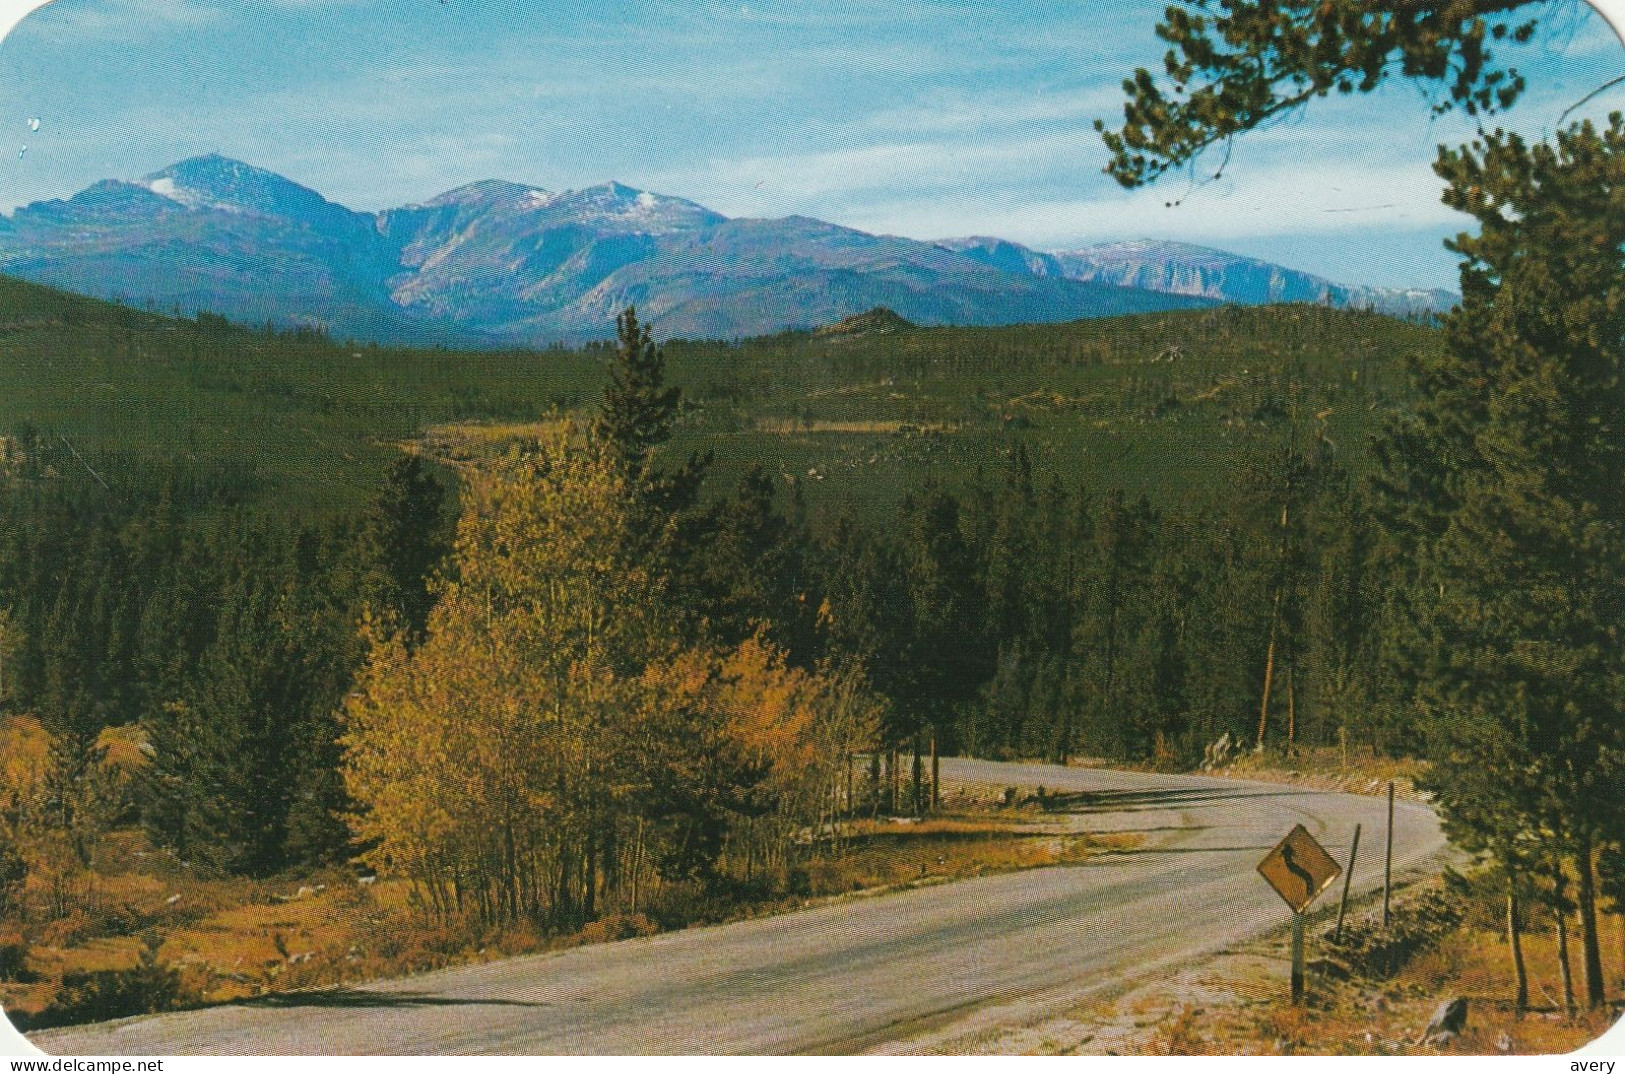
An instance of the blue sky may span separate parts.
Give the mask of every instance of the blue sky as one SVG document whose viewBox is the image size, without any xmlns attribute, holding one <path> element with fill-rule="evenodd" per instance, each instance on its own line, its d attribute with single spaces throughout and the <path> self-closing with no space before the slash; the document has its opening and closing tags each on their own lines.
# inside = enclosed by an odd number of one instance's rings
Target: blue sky
<svg viewBox="0 0 1625 1074">
<path fill-rule="evenodd" d="M 135 178 L 189 155 L 215 151 L 278 171 L 348 206 L 370 210 L 416 201 L 477 178 L 507 178 L 561 191 L 609 180 L 689 198 L 733 216 L 808 215 L 859 228 L 920 238 L 992 233 L 1050 250 L 1134 237 L 1182 239 L 1256 255 L 1349 282 L 1453 286 L 1454 260 L 1438 243 L 1466 223 L 1437 204 L 1439 184 L 1429 169 L 1437 144 L 1471 137 L 1465 117 L 1431 118 L 1416 86 L 1398 82 L 1378 95 L 1320 102 L 1301 118 L 1240 140 L 1225 180 L 1195 187 L 1175 176 L 1144 192 L 1124 192 L 1100 172 L 1106 156 L 1091 121 L 1121 115 L 1120 81 L 1136 64 L 1154 64 L 1163 50 L 1151 31 L 1165 0 L 1006 0 L 998 5 L 904 0 L 553 3 L 539 0 L 58 0 L 27 18 L 0 46 L 0 208 L 73 193 L 99 178 Z M 1603 21 L 1577 0 L 1551 4 L 1548 33 L 1515 56 L 1535 87 L 1501 123 L 1540 136 L 1576 98 L 1625 69 L 1625 50 Z M 1625 107 L 1625 88 L 1599 98 L 1584 115 Z"/>
</svg>

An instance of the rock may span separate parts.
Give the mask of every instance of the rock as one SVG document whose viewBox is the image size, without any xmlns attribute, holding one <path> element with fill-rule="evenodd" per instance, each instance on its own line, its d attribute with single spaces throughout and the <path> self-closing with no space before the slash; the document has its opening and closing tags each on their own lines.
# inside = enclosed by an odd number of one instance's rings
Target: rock
<svg viewBox="0 0 1625 1074">
<path fill-rule="evenodd" d="M 1429 1034 L 1425 1039 L 1426 1044 L 1433 1047 L 1440 1048 L 1447 1046 L 1457 1038 L 1456 1032 L 1446 1030 L 1441 1032 Z"/>
<path fill-rule="evenodd" d="M 179 892 L 168 897 L 165 901 L 166 905 L 172 906 L 179 902 L 182 896 Z"/>
<path fill-rule="evenodd" d="M 1510 1053 L 1512 1049 L 1512 1041 L 1508 1033 L 1503 1031 L 1496 1037 L 1495 1046 L 1498 1052 L 1505 1054 Z"/>
<path fill-rule="evenodd" d="M 1464 997 L 1456 997 L 1441 1004 L 1434 1014 L 1423 1034 L 1429 1041 L 1436 1034 L 1448 1033 L 1453 1036 L 1458 1034 L 1465 1028 L 1468 1014 L 1468 1000 Z"/>
</svg>

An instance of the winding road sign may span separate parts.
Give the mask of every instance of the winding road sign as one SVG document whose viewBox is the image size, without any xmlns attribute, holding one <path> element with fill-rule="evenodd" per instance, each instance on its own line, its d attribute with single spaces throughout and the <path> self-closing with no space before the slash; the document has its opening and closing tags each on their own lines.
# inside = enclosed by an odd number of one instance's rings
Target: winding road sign
<svg viewBox="0 0 1625 1074">
<path fill-rule="evenodd" d="M 1298 824 L 1258 865 L 1257 869 L 1295 913 L 1301 914 L 1341 873 L 1341 869 L 1302 824 Z"/>
</svg>

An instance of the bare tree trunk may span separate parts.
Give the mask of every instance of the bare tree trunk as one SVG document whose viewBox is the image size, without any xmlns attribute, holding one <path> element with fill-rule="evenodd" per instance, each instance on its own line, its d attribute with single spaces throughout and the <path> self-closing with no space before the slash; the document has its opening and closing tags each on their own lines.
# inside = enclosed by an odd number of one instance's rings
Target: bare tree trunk
<svg viewBox="0 0 1625 1074">
<path fill-rule="evenodd" d="M 639 900 L 641 885 L 642 861 L 644 850 L 644 832 L 645 822 L 643 817 L 639 815 L 631 866 L 630 912 L 636 914 L 639 910 Z"/>
<path fill-rule="evenodd" d="M 1569 908 L 1566 895 L 1567 879 L 1562 872 L 1561 863 L 1554 866 L 1554 902 L 1553 909 L 1557 933 L 1557 955 L 1560 972 L 1564 1010 L 1570 1018 L 1577 1012 L 1568 939 L 1567 916 Z"/>
<path fill-rule="evenodd" d="M 1264 749 L 1266 738 L 1268 711 L 1275 663 L 1277 630 L 1282 591 L 1278 588 L 1274 598 L 1264 674 L 1256 748 L 1260 752 Z"/>
<path fill-rule="evenodd" d="M 595 824 L 589 830 L 586 850 L 583 866 L 584 896 L 584 916 L 587 921 L 595 920 L 597 906 L 598 836 Z"/>
<path fill-rule="evenodd" d="M 854 769 L 856 761 L 855 753 L 847 752 L 842 755 L 845 772 L 845 794 L 844 811 L 844 815 L 848 817 L 854 815 L 856 808 L 854 792 Z"/>
<path fill-rule="evenodd" d="M 1295 756 L 1296 750 L 1296 720 L 1295 701 L 1296 697 L 1295 682 L 1295 664 L 1287 663 L 1288 725 L 1287 734 L 1289 755 Z"/>
<path fill-rule="evenodd" d="M 1578 897 L 1581 926 L 1582 957 L 1586 983 L 1587 1009 L 1595 1010 L 1605 1006 L 1606 996 L 1598 931 L 1593 845 L 1590 833 L 1582 836 L 1576 859 L 1579 883 Z"/>
<path fill-rule="evenodd" d="M 920 731 L 916 730 L 912 740 L 913 753 L 911 774 L 912 778 L 912 813 L 916 816 L 922 815 L 924 808 L 923 767 Z"/>
<path fill-rule="evenodd" d="M 931 785 L 930 808 L 932 812 L 936 812 L 940 807 L 941 796 L 940 787 L 940 765 L 937 736 L 933 728 L 930 744 L 931 774 Z"/>
<path fill-rule="evenodd" d="M 1529 999 L 1529 982 L 1523 953 L 1518 901 L 1516 891 L 1516 874 L 1508 872 L 1507 910 L 1507 930 L 1513 966 L 1515 986 L 1514 1009 L 1516 1015 L 1521 1017 L 1528 1007 Z"/>
<path fill-rule="evenodd" d="M 1290 507 L 1292 502 L 1291 461 L 1292 446 L 1295 441 L 1296 421 L 1290 425 L 1287 460 L 1287 476 L 1280 519 L 1281 537 L 1279 552 L 1279 573 L 1272 602 L 1269 638 L 1261 702 L 1257 744 L 1256 749 L 1262 753 L 1266 741 L 1267 719 L 1276 653 L 1277 636 L 1282 602 L 1287 580 L 1287 569 Z"/>
<path fill-rule="evenodd" d="M 887 773 L 888 779 L 888 814 L 897 815 L 900 791 L 899 751 L 894 747 L 888 751 Z"/>
</svg>

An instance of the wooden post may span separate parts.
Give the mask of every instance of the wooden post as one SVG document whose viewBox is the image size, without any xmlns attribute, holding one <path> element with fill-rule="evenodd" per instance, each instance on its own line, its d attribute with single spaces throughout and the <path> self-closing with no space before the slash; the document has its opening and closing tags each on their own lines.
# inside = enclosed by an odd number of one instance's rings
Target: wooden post
<svg viewBox="0 0 1625 1074">
<path fill-rule="evenodd" d="M 1382 929 L 1387 930 L 1390 922 L 1390 903 L 1394 805 L 1394 782 L 1389 780 L 1387 791 L 1387 824 L 1384 875 L 1382 913 Z"/>
<path fill-rule="evenodd" d="M 1347 731 L 1346 725 L 1339 725 L 1339 738 L 1341 753 L 1342 767 L 1345 771 L 1348 766 Z"/>
<path fill-rule="evenodd" d="M 1304 997 L 1304 915 L 1300 913 L 1294 913 L 1293 918 L 1291 944 L 1291 1001 L 1293 1005 L 1301 1005 Z"/>
<path fill-rule="evenodd" d="M 1344 875 L 1344 882 L 1339 907 L 1333 942 L 1340 943 L 1341 937 L 1350 891 L 1351 881 L 1356 859 L 1361 833 L 1361 825 L 1357 823 L 1354 832 L 1348 862 Z"/>
</svg>

